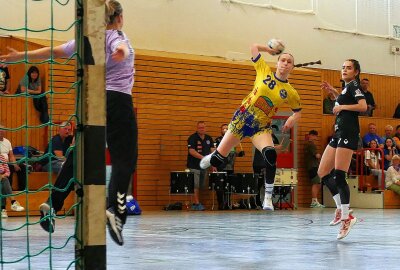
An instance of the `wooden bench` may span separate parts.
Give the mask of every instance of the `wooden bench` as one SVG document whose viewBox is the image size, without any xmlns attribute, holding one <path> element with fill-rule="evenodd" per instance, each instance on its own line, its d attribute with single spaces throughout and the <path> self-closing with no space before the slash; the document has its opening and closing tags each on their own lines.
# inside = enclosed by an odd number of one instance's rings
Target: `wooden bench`
<svg viewBox="0 0 400 270">
<path fill-rule="evenodd" d="M 371 192 L 372 189 L 380 189 L 380 188 L 378 184 L 378 180 L 376 176 L 372 175 L 363 175 L 364 183 L 362 183 L 362 179 L 363 178 L 359 177 L 359 185 L 360 191 L 364 191 Z"/>
<path fill-rule="evenodd" d="M 384 193 L 384 208 L 387 209 L 396 209 L 400 208 L 400 195 L 391 190 L 385 190 Z"/>
<path fill-rule="evenodd" d="M 32 172 L 28 174 L 28 181 L 27 179 L 28 186 L 28 190 L 34 191 L 39 189 L 49 183 L 49 177 L 52 177 L 51 178 L 52 184 L 54 184 L 56 180 L 58 174 L 52 173 L 51 176 L 49 172 Z M 13 191 L 19 190 L 18 189 L 18 179 L 16 173 L 14 173 L 13 176 L 13 181 L 12 187 Z"/>
</svg>

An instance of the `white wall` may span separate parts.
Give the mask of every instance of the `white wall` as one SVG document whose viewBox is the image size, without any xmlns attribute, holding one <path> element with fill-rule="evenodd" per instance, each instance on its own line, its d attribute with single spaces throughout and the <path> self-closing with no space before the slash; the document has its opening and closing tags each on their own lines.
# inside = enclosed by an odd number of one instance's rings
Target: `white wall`
<svg viewBox="0 0 400 270">
<path fill-rule="evenodd" d="M 400 0 L 237 0 L 242 2 L 263 5 L 273 4 L 277 7 L 289 9 L 314 11 L 314 14 L 303 14 L 274 10 L 268 8 L 227 2 L 227 0 L 120 0 L 124 8 L 125 23 L 124 30 L 131 39 L 135 48 L 237 58 L 249 58 L 249 45 L 255 42 L 264 43 L 271 37 L 276 37 L 285 41 L 287 50 L 294 54 L 296 62 L 307 62 L 322 59 L 323 68 L 339 69 L 346 58 L 354 58 L 360 60 L 364 72 L 396 75 L 400 73 L 400 58 L 390 53 L 390 47 L 393 43 L 400 46 L 400 42 L 377 37 L 391 35 L 391 24 L 400 24 Z M 0 21 L 1 27 L 22 27 L 24 23 L 24 0 L 0 0 L 8 12 L 2 14 Z M 29 27 L 44 28 L 50 24 L 50 0 L 40 2 L 28 0 L 29 5 L 28 14 Z M 55 2 L 55 27 L 66 28 L 74 20 L 73 2 L 62 8 Z M 368 36 L 320 30 L 314 29 L 318 27 L 369 34 Z M 65 40 L 74 37 L 72 33 L 55 33 L 54 39 Z M 33 33 L 28 36 L 49 38 L 49 34 Z M 392 12 L 388 14 L 388 3 Z M 268 57 L 269 61 L 274 61 L 274 57 Z M 58 0 L 63 3 L 67 0 Z"/>
<path fill-rule="evenodd" d="M 0 0 L 1 13 L 0 20 L 0 27 L 8 29 L 20 29 L 26 27 L 35 31 L 49 28 L 53 24 L 54 28 L 61 29 L 67 29 L 72 25 L 75 19 L 75 0 L 57 0 L 61 3 L 66 3 L 65 6 L 59 4 L 53 0 Z M 50 31 L 42 32 L 8 31 L 0 29 L 0 34 L 11 35 L 33 38 L 53 39 L 58 40 L 67 40 L 74 36 L 74 27 L 69 32 L 63 32 L 53 31 L 53 35 Z"/>
<path fill-rule="evenodd" d="M 166 51 L 183 52 L 194 54 L 223 56 L 232 55 L 241 56 L 230 52 L 237 52 L 242 53 L 249 58 L 249 47 L 253 42 L 264 43 L 271 37 L 278 37 L 285 41 L 287 50 L 293 53 L 297 62 L 308 62 L 321 59 L 323 63 L 322 68 L 339 69 L 346 58 L 354 58 L 359 60 L 364 71 L 368 72 L 394 75 L 400 73 L 400 59 L 396 62 L 395 56 L 389 52 L 390 45 L 393 41 L 380 38 L 316 30 L 315 27 L 331 27 L 344 30 L 356 30 L 355 0 L 319 0 L 314 6 L 316 15 L 290 13 L 252 6 L 228 3 L 218 0 L 126 0 L 122 1 L 126 12 L 125 24 L 130 26 L 125 29 L 137 48 L 142 48 Z M 359 16 L 358 31 L 382 35 L 388 35 L 388 19 L 379 12 L 385 0 L 364 0 L 359 2 Z M 294 3 L 298 3 L 296 8 L 307 10 L 312 8 L 312 2 L 305 0 L 278 0 L 272 2 L 286 8 L 292 8 Z M 269 3 L 269 0 L 241 0 L 254 3 Z M 400 14 L 392 15 L 392 24 L 394 19 L 400 20 Z M 376 26 L 376 21 L 383 22 Z M 394 9 L 399 13 L 400 8 Z M 400 7 L 400 3 L 395 6 Z"/>
</svg>

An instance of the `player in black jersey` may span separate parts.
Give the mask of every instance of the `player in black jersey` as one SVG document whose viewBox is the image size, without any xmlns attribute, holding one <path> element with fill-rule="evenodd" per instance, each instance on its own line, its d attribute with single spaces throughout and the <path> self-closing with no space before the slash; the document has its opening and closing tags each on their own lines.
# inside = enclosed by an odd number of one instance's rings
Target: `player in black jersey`
<svg viewBox="0 0 400 270">
<path fill-rule="evenodd" d="M 330 191 L 337 206 L 334 219 L 330 223 L 330 225 L 338 225 L 341 221 L 341 227 L 337 239 L 341 239 L 347 236 L 351 228 L 356 222 L 356 218 L 349 213 L 350 191 L 346 179 L 346 172 L 348 171 L 353 151 L 357 149 L 357 144 L 360 130 L 358 119 L 359 112 L 365 112 L 367 109 L 366 101 L 363 93 L 360 89 L 360 83 L 359 76 L 361 71 L 359 61 L 352 59 L 345 61 L 342 67 L 341 74 L 345 84 L 344 88 L 340 93 L 327 82 L 321 83 L 321 88 L 326 91 L 335 95 L 336 99 L 335 106 L 332 111 L 336 115 L 335 128 L 335 132 L 331 140 L 325 150 L 322 157 L 318 171 L 318 174 Z"/>
</svg>

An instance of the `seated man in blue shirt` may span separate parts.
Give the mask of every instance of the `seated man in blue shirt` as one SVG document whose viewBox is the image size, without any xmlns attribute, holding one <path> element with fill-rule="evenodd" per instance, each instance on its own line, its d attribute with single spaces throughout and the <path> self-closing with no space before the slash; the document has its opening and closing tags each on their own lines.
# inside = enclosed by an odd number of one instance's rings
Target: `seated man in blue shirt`
<svg viewBox="0 0 400 270">
<path fill-rule="evenodd" d="M 48 158 L 43 159 L 42 163 L 44 171 L 50 171 L 50 165 L 54 173 L 59 173 L 64 162 L 66 158 L 65 157 L 67 151 L 71 144 L 73 140 L 73 136 L 71 134 L 71 124 L 67 122 L 63 122 L 60 126 L 58 134 L 54 136 L 49 144 L 46 149 L 45 153 L 48 153 L 51 148 L 51 153 L 56 157 L 51 157 L 51 163 Z"/>
<path fill-rule="evenodd" d="M 374 123 L 370 123 L 368 126 L 368 128 L 369 132 L 363 137 L 363 146 L 366 148 L 368 148 L 368 145 L 371 140 L 375 140 L 377 141 L 380 148 L 383 148 L 383 142 L 381 138 L 376 132 L 376 126 Z"/>
</svg>

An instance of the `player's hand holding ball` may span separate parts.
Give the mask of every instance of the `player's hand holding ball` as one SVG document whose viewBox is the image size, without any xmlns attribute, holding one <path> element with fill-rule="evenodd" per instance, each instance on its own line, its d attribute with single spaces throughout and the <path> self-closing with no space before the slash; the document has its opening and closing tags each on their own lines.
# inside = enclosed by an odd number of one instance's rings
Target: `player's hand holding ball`
<svg viewBox="0 0 400 270">
<path fill-rule="evenodd" d="M 268 41 L 267 46 L 269 50 L 267 51 L 272 55 L 278 55 L 282 53 L 284 51 L 285 47 L 283 41 L 278 39 L 273 38 Z"/>
</svg>

